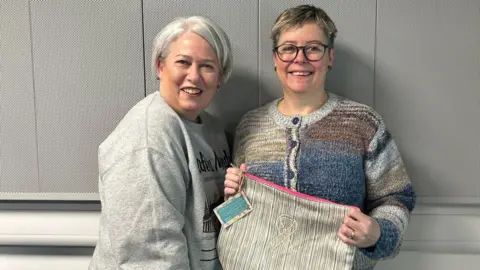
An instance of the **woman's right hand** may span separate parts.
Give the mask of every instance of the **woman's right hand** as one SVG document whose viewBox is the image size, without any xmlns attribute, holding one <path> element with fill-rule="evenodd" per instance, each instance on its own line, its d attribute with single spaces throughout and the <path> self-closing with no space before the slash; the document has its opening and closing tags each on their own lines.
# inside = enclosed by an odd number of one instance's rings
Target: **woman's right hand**
<svg viewBox="0 0 480 270">
<path fill-rule="evenodd" d="M 242 176 L 242 172 L 246 172 L 246 167 L 245 163 L 244 163 L 240 165 L 240 168 L 236 168 L 232 167 L 227 169 L 227 172 L 225 176 L 224 189 L 225 196 L 226 198 L 233 195 L 237 193 L 240 187 Z"/>
</svg>

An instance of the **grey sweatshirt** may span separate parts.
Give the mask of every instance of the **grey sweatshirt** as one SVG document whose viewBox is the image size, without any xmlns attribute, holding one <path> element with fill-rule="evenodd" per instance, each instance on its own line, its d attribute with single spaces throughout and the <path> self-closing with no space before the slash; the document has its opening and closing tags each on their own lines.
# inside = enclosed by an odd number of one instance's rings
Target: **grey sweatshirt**
<svg viewBox="0 0 480 270">
<path fill-rule="evenodd" d="M 157 91 L 136 104 L 127 114 L 112 133 L 99 147 L 99 191 L 102 207 L 99 229 L 99 239 L 88 269 L 221 269 L 217 258 L 216 243 L 219 226 L 213 211 L 214 207 L 222 202 L 223 186 L 225 171 L 230 161 L 230 153 L 223 129 L 214 118 L 206 113 L 201 114 L 202 124 L 193 123 L 178 116 L 165 102 Z"/>
</svg>

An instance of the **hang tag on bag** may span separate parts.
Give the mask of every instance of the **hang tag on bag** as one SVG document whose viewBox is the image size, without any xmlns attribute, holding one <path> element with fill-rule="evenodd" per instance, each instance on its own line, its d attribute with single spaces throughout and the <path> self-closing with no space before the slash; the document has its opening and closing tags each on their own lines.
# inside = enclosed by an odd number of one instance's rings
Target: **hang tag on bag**
<svg viewBox="0 0 480 270">
<path fill-rule="evenodd" d="M 223 227 L 225 228 L 231 225 L 241 218 L 250 213 L 253 209 L 251 205 L 243 191 L 242 191 L 231 197 L 226 201 L 214 209 L 215 213 Z"/>
<path fill-rule="evenodd" d="M 253 210 L 252 206 L 247 197 L 243 191 L 244 176 L 242 171 L 242 176 L 238 192 L 223 203 L 215 208 L 214 212 L 218 218 L 223 227 L 225 228 L 231 225 L 237 221 L 241 218 L 245 216 Z"/>
</svg>

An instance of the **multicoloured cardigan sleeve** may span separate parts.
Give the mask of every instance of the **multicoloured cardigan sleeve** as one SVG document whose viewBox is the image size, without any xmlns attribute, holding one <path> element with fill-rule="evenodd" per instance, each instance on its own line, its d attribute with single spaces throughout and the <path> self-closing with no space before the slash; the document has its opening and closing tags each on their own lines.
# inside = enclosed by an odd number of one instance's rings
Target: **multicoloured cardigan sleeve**
<svg viewBox="0 0 480 270">
<path fill-rule="evenodd" d="M 366 199 L 366 213 L 376 220 L 379 224 L 381 229 L 381 235 L 375 246 L 361 250 L 365 255 L 373 259 L 382 259 L 393 257 L 398 254 L 407 225 L 409 221 L 410 214 L 414 207 L 416 196 L 406 170 L 398 149 L 395 143 L 382 120 L 378 117 L 379 121 L 377 130 L 372 139 L 368 147 L 365 157 L 365 168 L 367 198 Z"/>
</svg>

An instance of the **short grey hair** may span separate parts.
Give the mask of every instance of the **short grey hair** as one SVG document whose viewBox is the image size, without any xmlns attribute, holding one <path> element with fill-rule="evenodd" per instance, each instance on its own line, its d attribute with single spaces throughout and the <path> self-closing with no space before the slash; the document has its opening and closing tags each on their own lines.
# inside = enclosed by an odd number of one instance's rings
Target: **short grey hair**
<svg viewBox="0 0 480 270">
<path fill-rule="evenodd" d="M 175 19 L 167 25 L 158 33 L 153 42 L 152 59 L 152 71 L 156 77 L 158 70 L 158 62 L 164 60 L 169 53 L 169 45 L 182 35 L 182 34 L 190 31 L 197 34 L 207 41 L 215 53 L 221 67 L 220 78 L 222 83 L 226 82 L 230 76 L 232 71 L 233 59 L 230 40 L 222 28 L 206 17 L 198 16 L 193 16 L 191 17 L 181 17 Z"/>
<path fill-rule="evenodd" d="M 323 31 L 325 36 L 328 40 L 328 44 L 329 48 L 333 48 L 335 39 L 338 31 L 333 21 L 323 9 L 310 5 L 300 5 L 284 10 L 277 18 L 271 32 L 271 37 L 274 49 L 278 44 L 279 38 L 282 33 L 292 28 L 301 27 L 306 23 L 316 23 Z"/>
</svg>

